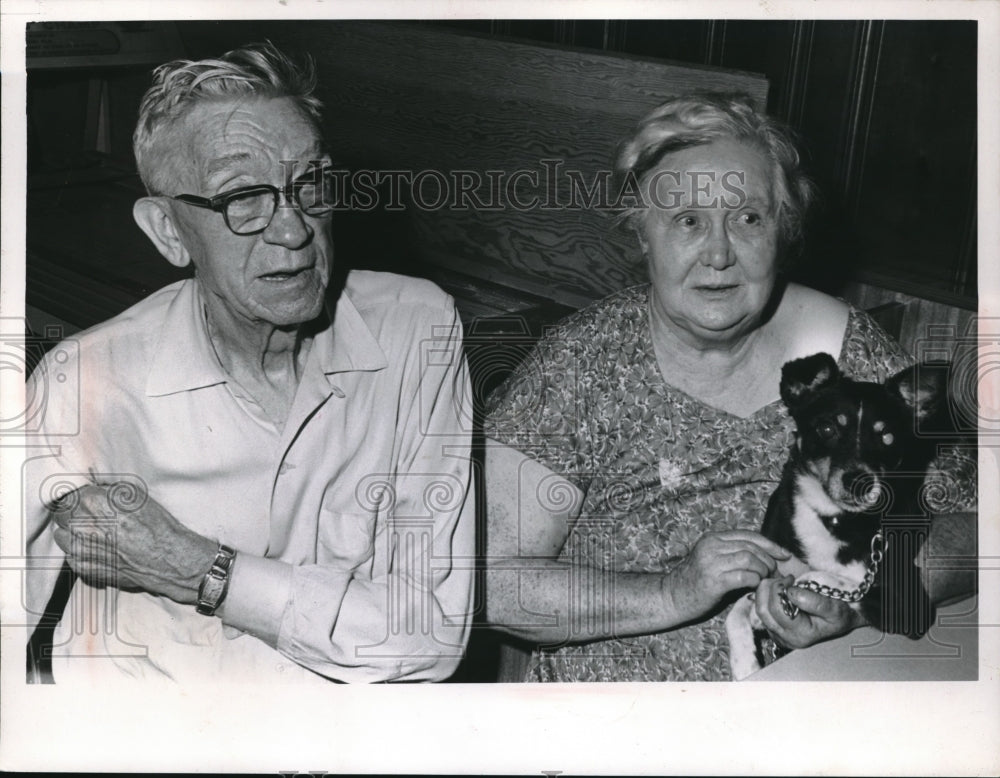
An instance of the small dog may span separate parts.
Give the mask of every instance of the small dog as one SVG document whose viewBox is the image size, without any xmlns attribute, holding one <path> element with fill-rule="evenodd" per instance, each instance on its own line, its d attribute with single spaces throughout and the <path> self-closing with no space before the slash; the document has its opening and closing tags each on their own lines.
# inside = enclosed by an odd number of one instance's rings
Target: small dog
<svg viewBox="0 0 1000 778">
<path fill-rule="evenodd" d="M 918 637 L 929 627 L 929 601 L 903 551 L 891 559 L 892 544 L 885 548 L 882 520 L 888 515 L 920 518 L 919 494 L 927 468 L 934 456 L 934 445 L 916 434 L 917 421 L 929 423 L 938 417 L 945 402 L 947 366 L 918 365 L 902 371 L 882 384 L 854 381 L 842 375 L 831 355 L 821 353 L 784 364 L 780 388 L 781 397 L 796 424 L 795 441 L 780 483 L 769 502 L 761 532 L 796 555 L 791 566 L 782 565 L 781 573 L 797 575 L 795 584 L 849 601 L 876 628 Z M 754 609 L 752 593 L 736 602 L 726 621 L 733 678 L 739 681 L 766 664 L 766 634 Z M 786 614 L 793 617 L 798 609 L 783 597 Z"/>
</svg>

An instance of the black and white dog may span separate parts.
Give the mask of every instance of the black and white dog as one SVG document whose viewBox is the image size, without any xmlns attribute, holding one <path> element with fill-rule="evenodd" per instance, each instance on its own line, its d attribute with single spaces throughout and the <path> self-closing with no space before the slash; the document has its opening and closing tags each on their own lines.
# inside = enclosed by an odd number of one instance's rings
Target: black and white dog
<svg viewBox="0 0 1000 778">
<path fill-rule="evenodd" d="M 917 422 L 934 418 L 944 405 L 947 367 L 923 365 L 908 368 L 881 384 L 855 381 L 843 376 L 831 355 L 821 353 L 784 364 L 780 388 L 781 397 L 796 425 L 795 441 L 780 483 L 769 502 L 761 532 L 796 555 L 795 563 L 780 572 L 796 576 L 796 585 L 813 580 L 812 590 L 850 597 L 868 576 L 870 589 L 853 605 L 874 627 L 917 637 L 928 627 L 914 629 L 915 609 L 930 607 L 922 587 L 913 585 L 913 566 L 891 558 L 891 542 L 883 559 L 881 532 L 886 515 L 920 516 L 919 494 L 927 468 L 934 455 L 934 445 L 916 433 Z M 761 668 L 764 661 L 762 639 L 766 637 L 749 594 L 744 596 L 733 607 L 726 621 L 733 678 L 739 680 Z M 868 571 L 880 567 L 873 579 Z"/>
</svg>

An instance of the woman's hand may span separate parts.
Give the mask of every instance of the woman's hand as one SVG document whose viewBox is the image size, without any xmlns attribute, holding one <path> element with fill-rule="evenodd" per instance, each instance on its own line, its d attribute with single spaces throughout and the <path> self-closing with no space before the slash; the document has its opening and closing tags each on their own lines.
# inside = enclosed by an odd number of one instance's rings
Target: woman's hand
<svg viewBox="0 0 1000 778">
<path fill-rule="evenodd" d="M 782 579 L 770 579 L 762 581 L 758 587 L 754 599 L 756 611 L 764 626 L 776 641 L 789 648 L 798 649 L 844 634 L 862 625 L 864 621 L 860 614 L 843 601 L 827 597 L 803 588 L 792 586 L 794 580 L 790 575 Z M 787 590 L 787 598 L 801 610 L 793 620 L 786 615 L 780 601 L 780 592 Z"/>
<path fill-rule="evenodd" d="M 712 610 L 729 592 L 756 587 L 776 571 L 778 562 L 792 558 L 790 552 L 755 531 L 733 530 L 714 533 L 705 533 L 695 544 L 688 556 L 663 579 L 663 594 L 675 611 L 687 620 L 698 619 Z"/>
</svg>

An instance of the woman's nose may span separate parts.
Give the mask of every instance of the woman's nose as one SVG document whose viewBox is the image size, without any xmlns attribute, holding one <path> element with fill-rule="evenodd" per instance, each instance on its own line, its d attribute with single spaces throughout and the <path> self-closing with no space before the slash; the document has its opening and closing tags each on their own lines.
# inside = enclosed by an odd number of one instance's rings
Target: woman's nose
<svg viewBox="0 0 1000 778">
<path fill-rule="evenodd" d="M 310 241 L 314 232 L 299 209 L 290 205 L 284 205 L 277 208 L 270 223 L 263 233 L 265 241 L 292 249 L 297 249 L 302 247 Z"/>
<path fill-rule="evenodd" d="M 721 270 L 733 264 L 735 260 L 730 239 L 724 225 L 714 225 L 708 237 L 702 253 L 702 263 L 714 269 Z"/>
</svg>

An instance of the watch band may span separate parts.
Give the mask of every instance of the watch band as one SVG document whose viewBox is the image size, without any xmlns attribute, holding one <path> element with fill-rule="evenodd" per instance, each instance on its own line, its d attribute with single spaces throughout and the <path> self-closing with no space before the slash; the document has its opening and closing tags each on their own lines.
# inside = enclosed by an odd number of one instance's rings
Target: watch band
<svg viewBox="0 0 1000 778">
<path fill-rule="evenodd" d="M 196 609 L 199 614 L 212 616 L 224 600 L 228 591 L 230 576 L 236 553 L 233 548 L 220 543 L 218 551 L 210 569 L 203 578 L 199 587 Z"/>
</svg>

